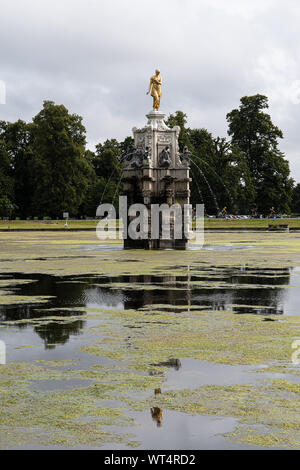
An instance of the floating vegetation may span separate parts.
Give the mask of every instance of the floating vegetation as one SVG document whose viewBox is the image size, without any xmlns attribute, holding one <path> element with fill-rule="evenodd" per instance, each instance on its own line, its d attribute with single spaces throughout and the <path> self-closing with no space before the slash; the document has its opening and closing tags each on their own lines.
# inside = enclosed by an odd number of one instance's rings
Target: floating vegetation
<svg viewBox="0 0 300 470">
<path fill-rule="evenodd" d="M 126 426 L 134 424 L 131 418 L 125 415 L 122 409 L 100 407 L 98 401 L 108 396 L 112 388 L 108 385 L 95 385 L 90 387 L 55 393 L 46 393 L 26 390 L 15 382 L 13 387 L 0 381 L 1 397 L 1 408 L 6 411 L 0 414 L 0 448 L 9 448 L 21 445 L 35 445 L 71 447 L 83 445 L 102 447 L 105 443 L 123 443 L 129 446 L 139 444 L 133 440 L 134 436 L 123 433 L 109 432 L 104 430 L 104 426 Z"/>
<path fill-rule="evenodd" d="M 121 310 L 110 310 L 103 314 L 104 319 L 110 318 L 110 323 L 102 327 L 100 333 L 101 339 L 97 342 L 81 349 L 83 351 L 128 363 L 139 370 L 146 370 L 154 363 L 166 361 L 175 356 L 181 358 L 187 357 L 219 363 L 247 365 L 247 364 L 284 363 L 290 360 L 291 354 L 291 348 L 295 335 L 300 335 L 300 317 L 286 317 L 280 322 L 262 322 L 260 317 L 247 314 L 236 316 L 230 312 L 222 311 L 200 310 L 165 312 L 155 311 L 155 315 L 149 316 L 147 311 Z M 128 346 L 128 330 L 131 326 L 136 328 L 130 329 L 130 350 Z M 110 339 L 104 342 L 103 337 Z M 161 326 L 167 324 L 167 329 Z M 94 328 L 93 335 L 97 334 Z"/>
<path fill-rule="evenodd" d="M 220 416 L 235 416 L 242 425 L 237 427 L 234 432 L 226 435 L 226 437 L 254 445 L 266 447 L 277 447 L 298 448 L 300 444 L 300 384 L 290 383 L 283 380 L 266 381 L 260 386 L 247 385 L 227 386 L 205 386 L 198 389 L 166 392 L 161 394 L 157 394 L 149 399 L 140 402 L 131 400 L 127 401 L 133 409 L 140 411 L 154 406 L 164 410 L 168 409 L 190 414 L 202 414 Z"/>
<path fill-rule="evenodd" d="M 236 245 L 234 250 L 200 250 L 181 252 L 109 251 L 109 241 L 104 244 L 105 250 L 83 250 L 87 246 L 92 247 L 98 243 L 94 233 L 0 233 L 1 247 L 5 255 L 0 256 L 0 272 L 5 272 L 0 281 L 1 337 L 12 332 L 15 336 L 8 349 L 9 364 L 0 366 L 0 449 L 30 446 L 72 447 L 139 446 L 138 413 L 145 412 L 162 430 L 167 419 L 166 409 L 183 413 L 186 420 L 191 415 L 206 415 L 214 417 L 235 417 L 238 426 L 231 432 L 225 433 L 225 437 L 234 442 L 269 448 L 300 448 L 300 402 L 299 367 L 291 363 L 292 344 L 300 335 L 300 311 L 293 316 L 286 316 L 276 295 L 299 289 L 292 287 L 291 268 L 300 266 L 300 237 L 292 233 L 206 233 L 206 243 L 212 246 Z M 197 364 L 199 374 L 213 363 L 224 369 L 223 385 L 201 385 L 195 382 L 191 388 L 175 382 L 187 372 L 186 361 L 191 359 Z M 229 364 L 249 375 L 248 383 L 229 385 L 226 373 Z M 53 292 L 48 296 L 45 287 L 54 277 L 57 281 Z M 49 354 L 58 345 L 65 348 L 62 356 Z M 45 344 L 43 355 L 34 335 L 39 335 Z M 31 336 L 17 343 L 17 334 L 21 336 L 24 331 Z M 37 280 L 36 274 L 52 277 Z M 17 361 L 11 361 L 10 354 L 16 354 Z M 171 373 L 173 378 L 172 389 L 168 381 Z M 35 290 L 27 296 L 31 285 Z M 77 296 L 74 301 L 71 294 L 76 291 Z"/>
<path fill-rule="evenodd" d="M 9 305 L 30 304 L 37 304 L 46 303 L 50 300 L 54 298 L 53 296 L 34 296 L 36 297 L 31 296 L 11 295 L 5 295 L 4 293 L 2 296 L 0 292 L 0 299 L 1 305 Z"/>
</svg>

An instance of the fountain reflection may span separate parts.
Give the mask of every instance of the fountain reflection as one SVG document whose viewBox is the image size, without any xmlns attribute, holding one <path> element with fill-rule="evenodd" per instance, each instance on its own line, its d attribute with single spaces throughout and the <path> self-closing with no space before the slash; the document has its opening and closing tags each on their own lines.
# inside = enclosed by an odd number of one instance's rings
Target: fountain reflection
<svg viewBox="0 0 300 470">
<path fill-rule="evenodd" d="M 180 268 L 180 275 L 126 275 L 108 278 L 103 276 L 56 277 L 48 275 L 30 275 L 27 279 L 34 279 L 35 282 L 8 288 L 16 295 L 25 296 L 54 296 L 45 304 L 21 304 L 0 306 L 0 323 L 29 319 L 42 320 L 32 328 L 43 339 L 46 349 L 56 344 L 65 344 L 71 336 L 79 335 L 85 324 L 79 317 L 90 308 L 97 309 L 100 313 L 104 309 L 131 309 L 147 311 L 157 310 L 174 312 L 178 307 L 183 311 L 189 311 L 193 309 L 202 309 L 214 311 L 232 311 L 237 314 L 249 313 L 259 315 L 284 315 L 286 292 L 284 288 L 290 284 L 290 270 L 282 268 L 278 269 L 251 269 L 244 266 L 238 267 L 202 267 L 195 265 Z M 159 364 L 168 367 L 180 368 L 180 360 L 171 358 L 168 364 Z M 15 324 L 19 328 L 32 327 L 23 322 Z M 26 279 L 25 275 L 13 274 L 14 279 Z M 297 290 L 289 289 L 289 295 L 297 295 Z M 75 315 L 76 319 L 70 322 L 68 318 Z M 49 322 L 48 317 L 56 317 Z M 74 310 L 80 306 L 83 310 Z M 173 271 L 179 267 L 171 267 Z M 44 317 L 48 322 L 43 323 Z"/>
<path fill-rule="evenodd" d="M 199 275 L 196 270 L 187 269 L 187 275 L 173 276 L 131 276 L 127 278 L 130 288 L 124 286 L 122 290 L 124 295 L 124 309 L 139 309 L 159 305 L 159 310 L 168 311 L 173 311 L 172 306 L 186 306 L 187 310 L 192 306 L 198 306 L 217 311 L 231 310 L 238 314 L 244 313 L 282 315 L 284 311 L 283 302 L 284 292 L 283 287 L 290 284 L 290 270 L 283 268 L 279 270 L 253 270 L 245 268 L 241 270 L 235 269 L 221 269 Z M 134 290 L 134 285 L 140 286 L 143 282 L 146 290 L 140 289 Z"/>
<path fill-rule="evenodd" d="M 151 364 L 155 367 L 162 367 L 173 368 L 177 371 L 180 370 L 181 366 L 181 361 L 178 359 L 169 359 L 169 360 L 164 362 L 160 362 L 156 364 Z"/>
</svg>

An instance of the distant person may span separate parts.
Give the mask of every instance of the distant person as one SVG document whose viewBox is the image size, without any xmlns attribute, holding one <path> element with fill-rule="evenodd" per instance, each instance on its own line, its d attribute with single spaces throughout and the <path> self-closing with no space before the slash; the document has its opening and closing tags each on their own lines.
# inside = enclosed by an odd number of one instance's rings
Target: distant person
<svg viewBox="0 0 300 470">
<path fill-rule="evenodd" d="M 221 212 L 222 217 L 225 218 L 226 218 L 227 212 L 227 207 L 224 207 Z"/>
<path fill-rule="evenodd" d="M 252 208 L 252 218 L 257 218 L 258 216 L 258 211 L 257 207 L 253 207 L 255 208 Z"/>
<path fill-rule="evenodd" d="M 276 218 L 276 213 L 274 208 L 273 206 L 270 210 L 270 213 L 269 218 L 274 218 L 272 219 Z"/>
</svg>

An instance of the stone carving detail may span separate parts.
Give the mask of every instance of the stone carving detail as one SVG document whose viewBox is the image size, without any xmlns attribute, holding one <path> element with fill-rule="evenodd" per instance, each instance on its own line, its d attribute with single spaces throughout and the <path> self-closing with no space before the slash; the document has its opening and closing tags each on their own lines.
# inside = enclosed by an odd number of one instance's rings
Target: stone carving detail
<svg viewBox="0 0 300 470">
<path fill-rule="evenodd" d="M 146 145 L 148 145 L 151 149 L 152 147 L 152 133 L 151 131 L 147 133 L 146 138 Z"/>
<path fill-rule="evenodd" d="M 152 111 L 147 115 L 148 121 L 147 126 L 150 126 L 151 129 L 155 129 L 161 131 L 171 130 L 170 129 L 164 122 L 165 115 L 162 113 L 158 111 Z"/>
<path fill-rule="evenodd" d="M 167 128 L 168 130 L 168 128 L 164 122 L 162 121 L 160 122 L 158 122 L 157 127 L 158 130 L 161 131 L 165 131 Z"/>
<path fill-rule="evenodd" d="M 166 192 L 166 196 L 169 198 L 174 197 L 174 190 L 172 189 L 167 189 Z"/>
<path fill-rule="evenodd" d="M 139 136 L 138 139 L 138 143 L 139 145 L 143 145 L 145 141 L 145 136 Z"/>
<path fill-rule="evenodd" d="M 143 162 L 144 152 L 141 148 L 137 148 L 134 152 L 135 161 L 132 163 L 132 167 L 135 168 L 140 168 L 143 166 Z"/>
<path fill-rule="evenodd" d="M 166 195 L 166 200 L 167 204 L 171 205 L 173 203 L 174 195 L 174 190 L 170 189 L 166 189 L 165 193 Z"/>
<path fill-rule="evenodd" d="M 144 152 L 144 160 L 146 165 L 149 166 L 151 163 L 152 152 L 151 147 L 147 146 L 146 145 Z"/>
<path fill-rule="evenodd" d="M 142 193 L 143 198 L 144 200 L 144 204 L 150 204 L 151 200 L 151 190 L 144 190 Z"/>
<path fill-rule="evenodd" d="M 165 168 L 169 168 L 169 167 L 171 164 L 171 158 L 170 151 L 170 147 L 167 145 L 161 152 L 159 156 L 159 166 Z"/>
<path fill-rule="evenodd" d="M 126 168 L 131 164 L 132 169 L 133 168 L 141 168 L 144 166 L 149 167 L 151 163 L 152 157 L 152 152 L 150 147 L 146 145 L 145 149 L 139 147 L 129 154 L 127 155 L 122 156 L 120 160 L 124 165 L 125 169 Z M 131 161 L 134 160 L 133 162 Z"/>
<path fill-rule="evenodd" d="M 180 133 L 180 126 L 175 126 L 171 129 L 176 132 L 176 139 L 178 140 Z"/>
<path fill-rule="evenodd" d="M 182 155 L 181 153 L 181 157 L 182 163 L 188 167 L 190 166 L 191 156 L 192 155 L 190 151 L 189 151 L 187 146 L 185 146 Z"/>
<path fill-rule="evenodd" d="M 175 163 L 176 167 L 181 168 L 185 167 L 184 166 L 182 163 L 180 156 L 180 154 L 181 153 L 177 152 L 175 154 Z"/>
<path fill-rule="evenodd" d="M 163 179 L 164 183 L 165 181 L 166 186 L 169 186 L 173 184 L 175 179 L 175 178 L 170 175 L 166 175 Z"/>
<path fill-rule="evenodd" d="M 158 142 L 160 143 L 171 144 L 172 140 L 171 141 L 171 136 L 167 135 L 168 136 L 159 135 L 158 138 Z"/>
</svg>

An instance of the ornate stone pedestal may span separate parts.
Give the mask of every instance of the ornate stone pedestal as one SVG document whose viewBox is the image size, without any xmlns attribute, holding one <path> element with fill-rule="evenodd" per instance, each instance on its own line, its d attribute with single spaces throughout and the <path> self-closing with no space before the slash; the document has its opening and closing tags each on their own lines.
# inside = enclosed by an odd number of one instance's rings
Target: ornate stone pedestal
<svg viewBox="0 0 300 470">
<path fill-rule="evenodd" d="M 171 129 L 164 122 L 165 115 L 159 111 L 151 111 L 147 116 L 148 120 L 147 125 L 141 129 L 133 128 L 135 150 L 130 159 L 124 164 L 123 179 L 123 195 L 127 196 L 128 207 L 136 203 L 141 203 L 147 206 L 149 213 L 149 227 L 151 227 L 151 204 L 157 204 L 180 205 L 182 212 L 182 217 L 184 221 L 183 212 L 185 204 L 189 204 L 190 190 L 189 163 L 185 160 L 181 161 L 178 142 L 180 127 L 175 127 Z M 174 232 L 174 218 L 171 214 L 171 239 L 163 239 L 162 231 L 160 226 L 159 239 L 152 239 L 150 229 L 147 239 L 134 240 L 124 237 L 124 247 L 134 249 L 138 248 L 149 249 L 186 249 L 187 239 L 184 234 L 184 226 L 182 226 L 182 239 L 175 239 Z M 131 221 L 130 218 L 127 219 L 127 228 Z"/>
</svg>

